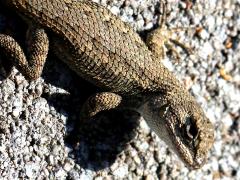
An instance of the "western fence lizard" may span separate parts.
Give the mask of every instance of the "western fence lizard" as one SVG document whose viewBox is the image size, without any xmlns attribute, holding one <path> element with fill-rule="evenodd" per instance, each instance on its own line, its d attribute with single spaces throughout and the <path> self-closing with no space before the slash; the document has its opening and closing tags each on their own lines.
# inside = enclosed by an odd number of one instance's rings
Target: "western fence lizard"
<svg viewBox="0 0 240 180">
<path fill-rule="evenodd" d="M 27 35 L 28 53 L 24 53 L 18 42 L 8 35 L 0 34 L 0 52 L 10 59 L 23 75 L 30 80 L 36 79 L 40 76 L 48 53 L 49 42 L 56 55 L 80 76 L 84 78 L 103 89 L 103 92 L 95 94 L 88 99 L 81 110 L 81 117 L 82 121 L 91 118 L 99 112 L 105 110 L 124 107 L 133 109 L 139 112 L 144 118 L 149 126 L 153 129 L 155 133 L 167 143 L 169 147 L 175 151 L 187 166 L 193 169 L 199 168 L 205 163 L 208 152 L 212 146 L 214 137 L 214 132 L 213 127 L 201 108 L 190 94 L 167 68 L 165 68 L 161 62 L 163 51 L 163 46 L 170 38 L 170 31 L 162 28 L 156 30 L 147 37 L 149 48 L 134 30 L 104 7 L 98 4 L 88 0 L 79 1 L 75 0 L 0 0 L 0 5 L 3 5 L 15 11 L 29 24 L 29 29 Z"/>
</svg>

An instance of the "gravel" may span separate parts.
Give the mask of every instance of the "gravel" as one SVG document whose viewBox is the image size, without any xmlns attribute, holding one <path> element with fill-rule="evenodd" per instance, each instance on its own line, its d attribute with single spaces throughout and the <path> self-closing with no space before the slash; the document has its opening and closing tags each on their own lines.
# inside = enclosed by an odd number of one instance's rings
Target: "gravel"
<svg viewBox="0 0 240 180">
<path fill-rule="evenodd" d="M 143 179 L 147 180 L 158 179 L 238 179 L 240 175 L 240 86 L 240 55 L 239 50 L 240 34 L 240 4 L 239 0 L 205 1 L 198 0 L 193 3 L 187 0 L 183 1 L 169 0 L 167 22 L 167 27 L 185 27 L 183 31 L 179 33 L 180 39 L 195 51 L 192 55 L 186 54 L 181 48 L 177 48 L 181 56 L 179 63 L 169 53 L 163 61 L 168 68 L 175 73 L 178 77 L 194 95 L 214 124 L 216 131 L 216 136 L 214 146 L 210 153 L 208 162 L 202 169 L 193 171 L 188 170 L 168 148 L 149 128 L 143 119 L 131 112 L 122 113 L 116 112 L 104 113 L 96 118 L 95 122 L 89 122 L 81 132 L 76 133 L 79 126 L 78 121 L 79 111 L 82 104 L 87 97 L 98 89 L 78 77 L 54 56 L 50 54 L 45 68 L 42 77 L 35 81 L 29 83 L 14 67 L 8 78 L 4 78 L 2 71 L 0 73 L 0 179 L 85 179 Z M 105 0 L 99 1 L 95 0 L 108 7 L 114 14 L 120 16 L 122 20 L 127 22 L 144 37 L 146 32 L 156 26 L 159 13 L 159 0 L 117 0 L 111 1 Z M 3 32 L 6 25 L 6 15 L 0 11 L 0 32 Z"/>
</svg>

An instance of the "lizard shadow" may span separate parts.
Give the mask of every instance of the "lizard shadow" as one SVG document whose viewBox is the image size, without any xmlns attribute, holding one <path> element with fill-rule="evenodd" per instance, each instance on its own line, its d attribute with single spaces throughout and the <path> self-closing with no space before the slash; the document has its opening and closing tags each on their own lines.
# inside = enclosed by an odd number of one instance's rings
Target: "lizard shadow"
<svg viewBox="0 0 240 180">
<path fill-rule="evenodd" d="M 62 110 L 68 114 L 68 118 L 66 128 L 65 144 L 70 150 L 68 156 L 71 158 L 84 169 L 89 169 L 97 171 L 109 167 L 113 164 L 120 153 L 124 150 L 127 145 L 135 137 L 135 130 L 138 125 L 139 116 L 137 113 L 130 111 L 113 110 L 99 113 L 96 117 L 82 126 L 78 117 L 82 105 L 89 96 L 99 91 L 97 87 L 82 79 L 73 72 L 61 62 L 51 61 L 57 58 L 49 56 L 51 60 L 46 62 L 42 77 L 44 78 L 45 82 L 68 91 L 69 95 L 57 93 L 50 95 L 46 93 L 42 95 L 48 102 L 50 106 L 53 106 L 57 111 L 62 112 Z M 65 80 L 59 80 L 60 76 L 65 76 L 68 80 L 61 78 Z M 60 71 L 56 72 L 55 69 L 60 69 Z M 55 74 L 60 72 L 62 74 Z"/>
<path fill-rule="evenodd" d="M 133 131 L 137 124 L 134 120 L 138 119 L 130 112 L 124 113 L 124 115 L 119 111 L 111 111 L 107 113 L 102 113 L 93 120 L 85 125 L 83 129 L 80 133 L 78 139 L 73 139 L 75 136 L 75 131 L 72 131 L 66 139 L 66 141 L 70 146 L 74 146 L 73 151 L 69 155 L 71 157 L 75 157 L 76 162 L 82 167 L 86 169 L 90 169 L 96 171 L 106 168 L 108 168 L 113 164 L 120 153 L 124 150 L 128 143 L 132 140 L 135 135 L 135 131 Z M 78 142 L 80 138 L 80 143 L 75 143 Z"/>
</svg>

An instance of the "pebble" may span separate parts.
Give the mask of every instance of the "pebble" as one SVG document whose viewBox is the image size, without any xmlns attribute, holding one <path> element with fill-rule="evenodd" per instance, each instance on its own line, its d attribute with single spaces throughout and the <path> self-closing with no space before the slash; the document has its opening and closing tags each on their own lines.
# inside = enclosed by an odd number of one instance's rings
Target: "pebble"
<svg viewBox="0 0 240 180">
<path fill-rule="evenodd" d="M 28 178 L 33 179 L 36 177 L 36 176 L 35 171 L 36 173 L 39 169 L 40 168 L 36 165 L 38 164 L 31 163 L 27 163 L 25 166 L 26 174 Z"/>
<path fill-rule="evenodd" d="M 61 168 L 56 172 L 55 177 L 59 179 L 64 179 L 65 178 L 67 174 L 66 175 L 66 171 L 63 171 L 65 170 Z"/>
<path fill-rule="evenodd" d="M 118 178 L 124 178 L 128 173 L 128 166 L 126 165 L 124 166 L 122 166 L 113 171 L 113 175 L 117 177 Z"/>
<path fill-rule="evenodd" d="M 133 158 L 136 164 L 139 165 L 141 164 L 141 160 L 138 156 L 134 156 L 134 158 Z"/>
<path fill-rule="evenodd" d="M 204 40 L 208 39 L 209 37 L 209 33 L 204 29 L 203 29 L 199 32 L 199 36 Z"/>
<path fill-rule="evenodd" d="M 210 33 L 214 32 L 216 24 L 216 18 L 215 17 L 210 15 L 211 16 L 207 17 L 206 22 L 207 28 L 208 26 L 208 30 Z"/>
<path fill-rule="evenodd" d="M 145 180 L 154 180 L 154 177 L 151 175 L 147 175 L 145 178 Z"/>
<path fill-rule="evenodd" d="M 150 129 L 146 122 L 143 118 L 141 118 L 140 123 L 139 125 L 141 129 L 143 132 L 143 133 L 148 134 L 150 133 Z"/>
<path fill-rule="evenodd" d="M 64 170 L 68 172 L 69 171 L 73 168 L 73 164 L 67 163 L 65 163 L 64 166 Z"/>
<path fill-rule="evenodd" d="M 205 42 L 199 52 L 199 56 L 205 60 L 211 55 L 212 55 L 214 50 L 213 49 L 212 45 L 208 42 L 206 42 L 206 44 Z"/>
</svg>

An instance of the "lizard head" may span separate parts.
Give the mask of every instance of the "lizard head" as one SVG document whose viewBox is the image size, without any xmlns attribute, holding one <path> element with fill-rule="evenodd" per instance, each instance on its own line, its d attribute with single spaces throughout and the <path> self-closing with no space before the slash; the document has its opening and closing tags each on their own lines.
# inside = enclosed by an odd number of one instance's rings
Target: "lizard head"
<svg viewBox="0 0 240 180">
<path fill-rule="evenodd" d="M 201 167 L 205 164 L 209 150 L 210 150 L 213 144 L 214 138 L 214 131 L 213 126 L 209 120 L 205 115 L 203 111 L 199 105 L 195 101 L 192 96 L 188 102 L 185 101 L 181 103 L 177 102 L 172 102 L 162 97 L 155 97 L 145 102 L 141 109 L 142 114 L 147 123 L 161 139 L 165 141 L 168 146 L 177 154 L 190 169 L 197 169 Z"/>
</svg>

